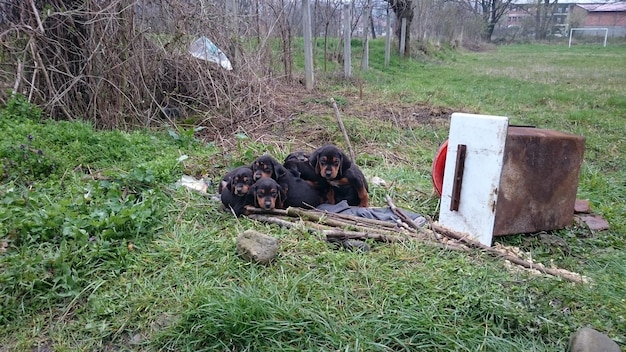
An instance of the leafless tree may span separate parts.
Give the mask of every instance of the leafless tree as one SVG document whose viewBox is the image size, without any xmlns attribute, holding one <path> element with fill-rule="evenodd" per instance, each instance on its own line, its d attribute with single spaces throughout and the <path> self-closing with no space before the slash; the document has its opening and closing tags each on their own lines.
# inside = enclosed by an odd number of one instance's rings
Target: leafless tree
<svg viewBox="0 0 626 352">
<path fill-rule="evenodd" d="M 414 16 L 414 7 L 413 0 L 387 0 L 394 13 L 396 18 L 394 32 L 397 39 L 398 45 L 400 45 L 401 28 L 402 18 L 406 19 L 406 24 L 407 28 L 411 28 L 411 26 Z M 410 56 L 410 30 L 407 30 L 405 40 L 406 49 L 404 52 L 404 56 Z"/>
<path fill-rule="evenodd" d="M 500 19 L 507 11 L 513 0 L 478 0 L 478 2 L 482 11 L 482 17 L 486 26 L 483 39 L 487 41 L 491 41 L 491 38 L 496 25 Z"/>
<path fill-rule="evenodd" d="M 466 8 L 472 10 L 474 14 L 481 17 L 484 27 L 482 35 L 483 40 L 490 42 L 497 23 L 499 22 L 502 17 L 508 10 L 513 0 L 459 0 L 464 3 Z"/>
<path fill-rule="evenodd" d="M 293 77 L 293 54 L 292 52 L 294 32 L 296 27 L 294 23 L 295 15 L 300 13 L 296 11 L 296 5 L 293 1 L 279 0 L 267 0 L 264 4 L 269 11 L 266 15 L 274 24 L 279 35 L 281 48 L 281 60 L 283 67 L 285 76 L 290 82 Z"/>
<path fill-rule="evenodd" d="M 550 31 L 552 24 L 553 13 L 557 5 L 558 0 L 537 0 L 535 16 L 535 40 L 542 40 L 546 39 Z"/>
<path fill-rule="evenodd" d="M 341 9 L 342 1 L 326 0 L 316 0 L 314 4 L 314 20 L 313 31 L 314 41 L 313 45 L 314 51 L 314 59 L 316 56 L 317 46 L 316 44 L 318 36 L 323 36 L 323 51 L 324 63 L 323 70 L 327 71 L 326 60 L 333 60 L 340 61 L 340 54 L 339 45 L 335 46 L 335 50 L 331 53 L 329 53 L 329 39 L 335 37 L 335 38 L 340 37 Z"/>
</svg>

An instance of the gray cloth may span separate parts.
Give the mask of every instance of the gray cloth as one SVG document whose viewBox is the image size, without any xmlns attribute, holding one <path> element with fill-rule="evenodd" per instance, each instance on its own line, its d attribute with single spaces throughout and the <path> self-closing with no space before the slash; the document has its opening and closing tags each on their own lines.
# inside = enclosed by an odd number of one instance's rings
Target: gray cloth
<svg viewBox="0 0 626 352">
<path fill-rule="evenodd" d="M 321 204 L 316 207 L 317 209 L 327 211 L 333 213 L 339 213 L 354 216 L 396 223 L 399 219 L 397 215 L 389 208 L 376 208 L 352 206 L 348 205 L 347 200 L 343 200 L 336 204 Z M 422 215 L 406 210 L 400 210 L 408 217 L 415 222 L 418 226 L 422 226 L 426 223 L 426 219 Z"/>
</svg>

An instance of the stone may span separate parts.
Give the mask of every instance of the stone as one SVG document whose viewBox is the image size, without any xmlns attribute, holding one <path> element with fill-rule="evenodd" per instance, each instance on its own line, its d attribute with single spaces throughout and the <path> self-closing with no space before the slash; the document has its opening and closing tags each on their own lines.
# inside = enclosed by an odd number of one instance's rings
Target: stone
<svg viewBox="0 0 626 352">
<path fill-rule="evenodd" d="M 361 252 L 366 252 L 370 251 L 370 247 L 366 242 L 358 240 L 353 239 L 349 239 L 344 241 L 340 244 L 348 251 Z"/>
<path fill-rule="evenodd" d="M 608 336 L 593 329 L 592 328 L 584 327 L 575 332 L 570 339 L 568 347 L 568 352 L 621 352 L 620 348 L 615 341 L 611 340 Z"/>
<path fill-rule="evenodd" d="M 595 231 L 601 231 L 609 229 L 609 224 L 607 220 L 598 215 L 590 214 L 579 214 L 575 216 L 586 224 L 590 230 Z"/>
<path fill-rule="evenodd" d="M 576 214 L 577 213 L 590 213 L 591 211 L 590 204 L 589 200 L 576 199 L 574 209 Z"/>
<path fill-rule="evenodd" d="M 332 238 L 328 238 L 327 241 L 335 250 L 341 250 L 343 249 L 349 251 L 355 252 L 359 252 L 363 253 L 371 250 L 370 246 L 364 241 L 356 239 L 348 239 Z"/>
<path fill-rule="evenodd" d="M 269 264 L 274 260 L 278 253 L 279 246 L 278 239 L 253 230 L 247 230 L 237 236 L 236 242 L 237 252 L 242 258 L 251 262 L 262 264 Z"/>
</svg>

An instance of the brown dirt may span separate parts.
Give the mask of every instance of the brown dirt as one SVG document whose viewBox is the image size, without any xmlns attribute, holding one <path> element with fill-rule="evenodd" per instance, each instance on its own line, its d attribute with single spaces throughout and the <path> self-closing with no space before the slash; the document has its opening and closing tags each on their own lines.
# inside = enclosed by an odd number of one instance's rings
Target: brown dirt
<svg viewBox="0 0 626 352">
<path fill-rule="evenodd" d="M 397 101 L 386 100 L 373 92 L 361 92 L 355 87 L 329 93 L 318 90 L 307 92 L 303 85 L 297 83 L 293 85 L 283 85 L 279 87 L 274 87 L 274 98 L 273 105 L 276 109 L 262 121 L 246 121 L 246 126 L 241 123 L 231 126 L 231 130 L 221 130 L 216 135 L 208 128 L 201 137 L 206 140 L 217 141 L 228 149 L 236 144 L 230 136 L 234 133 L 243 132 L 253 140 L 282 147 L 287 143 L 294 147 L 309 147 L 318 145 L 332 139 L 325 126 L 318 125 L 326 121 L 336 122 L 336 114 L 330 99 L 332 96 L 337 97 L 337 105 L 342 119 L 358 118 L 364 120 L 376 120 L 394 125 L 399 129 L 412 128 L 427 125 L 439 125 L 448 123 L 452 110 L 444 107 L 405 103 Z"/>
</svg>

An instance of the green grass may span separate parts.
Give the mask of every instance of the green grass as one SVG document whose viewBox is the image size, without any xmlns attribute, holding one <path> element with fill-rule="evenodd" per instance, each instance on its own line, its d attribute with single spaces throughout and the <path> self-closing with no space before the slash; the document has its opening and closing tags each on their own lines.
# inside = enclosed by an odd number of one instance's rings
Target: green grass
<svg viewBox="0 0 626 352">
<path fill-rule="evenodd" d="M 586 149 L 578 197 L 590 199 L 594 210 L 610 222 L 611 230 L 593 233 L 575 226 L 550 233 L 566 241 L 569 250 L 551 247 L 535 235 L 507 236 L 496 241 L 532 252 L 533 259 L 581 273 L 593 279 L 593 284 L 583 285 L 508 269 L 501 261 L 482 254 L 445 251 L 417 242 L 393 245 L 372 243 L 372 251 L 366 254 L 337 251 L 306 231 L 283 229 L 242 218 L 238 220 L 219 210 L 219 203 L 207 196 L 172 186 L 183 174 L 204 175 L 216 182 L 230 167 L 248 162 L 266 150 L 284 158 L 292 141 L 306 142 L 314 136 L 284 136 L 285 145 L 239 136 L 237 149 L 229 150 L 193 139 L 193 130 L 135 131 L 96 131 L 88 124 L 77 122 L 40 122 L 39 112 L 18 98 L 0 114 L 0 293 L 0 351 L 18 351 L 44 349 L 59 351 L 93 350 L 257 351 L 410 351 L 420 349 L 438 351 L 563 351 L 571 334 L 582 326 L 594 327 L 626 347 L 626 239 L 626 196 L 625 131 L 626 47 L 518 45 L 477 53 L 442 50 L 428 60 L 412 61 L 393 57 L 389 68 L 383 68 L 382 40 L 371 43 L 370 70 L 362 75 L 366 97 L 391 106 L 416 106 L 425 103 L 457 111 L 507 115 L 513 123 L 530 124 L 586 136 Z M 367 177 L 382 176 L 392 187 L 371 186 L 372 204 L 383 207 L 388 193 L 398 205 L 436 218 L 439 200 L 431 194 L 430 165 L 435 151 L 447 133 L 447 120 L 401 128 L 389 121 L 367 120 L 348 108 L 344 121 L 359 154 L 358 161 Z M 276 262 L 267 267 L 246 263 L 235 255 L 235 235 L 252 228 L 279 238 L 282 249 Z M 358 87 L 334 80 L 319 82 L 321 89 L 346 107 L 359 107 Z M 306 125 L 331 126 L 320 134 L 331 141 L 342 142 L 330 112 L 327 117 L 301 115 L 291 122 L 294 129 Z"/>
</svg>

